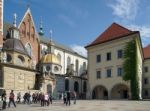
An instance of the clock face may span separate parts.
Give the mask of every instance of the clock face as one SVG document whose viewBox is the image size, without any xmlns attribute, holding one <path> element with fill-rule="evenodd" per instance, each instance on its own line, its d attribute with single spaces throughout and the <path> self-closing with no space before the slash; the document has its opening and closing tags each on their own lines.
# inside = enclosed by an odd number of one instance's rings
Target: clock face
<svg viewBox="0 0 150 111">
<path fill-rule="evenodd" d="M 14 38 L 20 39 L 19 38 L 19 31 L 15 30 L 14 31 Z"/>
</svg>

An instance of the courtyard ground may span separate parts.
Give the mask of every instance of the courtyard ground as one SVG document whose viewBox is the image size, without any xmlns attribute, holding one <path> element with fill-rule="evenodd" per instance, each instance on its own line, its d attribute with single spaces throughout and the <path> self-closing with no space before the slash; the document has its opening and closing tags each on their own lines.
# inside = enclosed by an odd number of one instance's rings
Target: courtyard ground
<svg viewBox="0 0 150 111">
<path fill-rule="evenodd" d="M 150 101 L 128 101 L 106 100 L 79 100 L 78 99 L 77 104 L 74 105 L 72 100 L 71 103 L 72 103 L 71 106 L 66 106 L 61 102 L 63 101 L 54 101 L 54 103 L 48 107 L 41 107 L 40 104 L 34 104 L 30 105 L 18 104 L 16 109 L 12 106 L 11 108 L 8 108 L 4 111 L 150 111 Z"/>
</svg>

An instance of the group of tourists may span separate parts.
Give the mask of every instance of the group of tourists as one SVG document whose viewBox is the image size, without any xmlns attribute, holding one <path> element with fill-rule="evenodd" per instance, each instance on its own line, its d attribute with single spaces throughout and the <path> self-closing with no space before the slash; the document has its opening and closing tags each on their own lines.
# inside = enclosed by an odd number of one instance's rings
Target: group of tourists
<svg viewBox="0 0 150 111">
<path fill-rule="evenodd" d="M 51 104 L 52 104 L 52 102 L 53 98 L 51 93 L 45 93 L 45 94 L 41 92 L 37 92 L 32 94 L 30 92 L 26 92 L 23 96 L 23 98 L 21 98 L 21 92 L 19 92 L 17 93 L 16 102 L 15 99 L 15 95 L 13 90 L 12 89 L 9 95 L 9 100 L 8 105 L 8 109 L 12 103 L 14 106 L 15 107 L 16 107 L 16 103 L 19 103 L 17 104 L 21 103 L 31 105 L 29 104 L 35 103 L 33 104 L 40 103 L 41 107 L 48 106 Z M 74 104 L 76 104 L 76 92 L 72 92 L 72 93 L 69 91 L 62 93 L 62 96 L 63 102 L 66 106 L 68 105 L 69 107 L 71 103 L 70 102 L 71 98 L 72 100 L 72 95 L 73 93 Z M 5 90 L 4 90 L 1 96 L 1 99 L 3 103 L 2 104 L 2 109 L 6 109 L 7 105 L 6 98 L 7 100 L 7 95 Z M 23 100 L 23 101 L 20 100 L 24 99 Z"/>
</svg>

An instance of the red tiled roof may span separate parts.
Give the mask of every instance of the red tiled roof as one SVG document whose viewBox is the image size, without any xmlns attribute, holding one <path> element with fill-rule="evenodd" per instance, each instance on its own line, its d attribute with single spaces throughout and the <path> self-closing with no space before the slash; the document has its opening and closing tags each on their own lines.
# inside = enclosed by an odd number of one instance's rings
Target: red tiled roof
<svg viewBox="0 0 150 111">
<path fill-rule="evenodd" d="M 110 41 L 116 39 L 129 35 L 138 32 L 136 31 L 132 31 L 116 23 L 114 23 L 106 29 L 103 33 L 96 38 L 97 39 L 93 41 L 90 45 L 86 46 L 87 47 L 88 47 L 102 43 Z"/>
<path fill-rule="evenodd" d="M 149 59 L 150 57 L 150 44 L 144 48 L 143 49 L 144 53 L 144 57 L 145 59 Z"/>
</svg>

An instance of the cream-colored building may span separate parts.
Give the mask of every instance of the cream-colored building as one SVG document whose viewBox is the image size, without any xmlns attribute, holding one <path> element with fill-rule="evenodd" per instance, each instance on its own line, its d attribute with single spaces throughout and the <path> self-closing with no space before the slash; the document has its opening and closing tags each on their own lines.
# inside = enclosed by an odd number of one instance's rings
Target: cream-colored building
<svg viewBox="0 0 150 111">
<path fill-rule="evenodd" d="M 145 47 L 143 51 L 144 51 L 144 59 L 145 57 L 144 61 L 143 74 L 143 98 L 146 99 L 150 99 L 150 45 L 146 46 L 148 47 Z"/>
<path fill-rule="evenodd" d="M 137 76 L 139 88 L 139 95 L 141 99 L 142 97 L 142 65 L 143 59 L 142 46 L 140 40 L 140 36 L 138 31 L 131 31 L 115 23 L 114 23 L 104 31 L 101 35 L 97 37 L 98 38 L 85 48 L 88 50 L 88 79 L 89 85 L 88 89 L 87 98 L 98 99 L 127 99 L 131 94 L 129 81 L 127 82 L 122 79 L 123 71 L 123 52 L 125 47 L 127 43 L 128 42 L 134 39 L 137 41 L 137 58 L 138 62 L 137 65 L 138 69 L 137 73 L 138 77 Z"/>
</svg>

